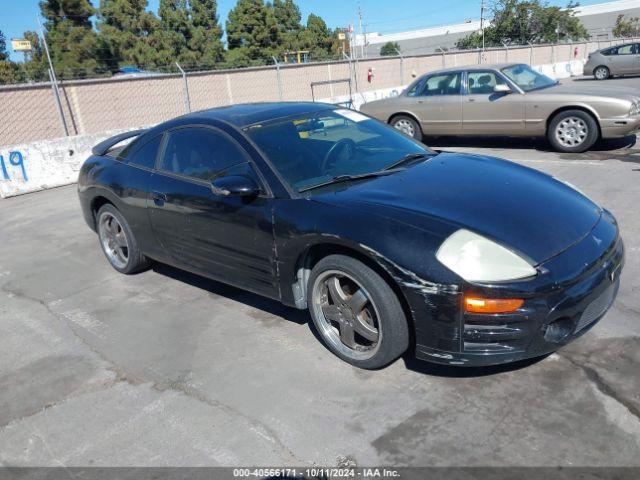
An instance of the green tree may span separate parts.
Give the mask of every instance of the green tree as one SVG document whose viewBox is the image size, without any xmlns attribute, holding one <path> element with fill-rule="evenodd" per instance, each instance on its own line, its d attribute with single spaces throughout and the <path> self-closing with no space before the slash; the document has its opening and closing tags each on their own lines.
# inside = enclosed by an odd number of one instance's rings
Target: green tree
<svg viewBox="0 0 640 480">
<path fill-rule="evenodd" d="M 31 45 L 31 51 L 26 54 L 24 62 L 22 66 L 26 80 L 33 82 L 49 81 L 48 70 L 48 64 L 44 54 L 39 35 L 34 31 L 25 31 L 23 34 L 23 38 L 29 41 Z"/>
<path fill-rule="evenodd" d="M 9 59 L 9 55 L 6 48 L 6 40 L 3 32 L 0 29 L 0 61 L 5 61 Z"/>
<path fill-rule="evenodd" d="M 400 49 L 399 43 L 395 42 L 388 42 L 384 44 L 380 50 L 380 55 L 383 56 L 397 56 Z"/>
<path fill-rule="evenodd" d="M 633 37 L 638 35 L 640 18 L 636 17 L 632 17 L 628 21 L 623 14 L 617 16 L 616 24 L 612 31 L 613 35 L 617 38 Z"/>
<path fill-rule="evenodd" d="M 277 53 L 276 47 L 278 36 L 278 28 L 273 8 L 265 4 L 263 0 L 238 0 L 236 6 L 230 11 L 226 24 L 227 40 L 229 52 L 227 62 L 248 61 L 252 64 L 267 63 L 271 56 Z M 234 49 L 239 51 L 231 53 Z"/>
<path fill-rule="evenodd" d="M 295 4 L 293 0 L 275 0 L 272 7 L 278 30 L 278 43 L 282 48 L 283 51 L 294 51 L 300 49 L 300 33 L 302 29 L 301 20 L 301 15 L 299 7 Z"/>
<path fill-rule="evenodd" d="M 20 83 L 25 81 L 24 72 L 17 63 L 7 60 L 0 60 L 0 85 L 7 85 Z"/>
<path fill-rule="evenodd" d="M 115 71 L 122 65 L 136 65 L 143 68 L 152 69 L 171 63 L 174 53 L 167 38 L 162 31 L 159 19 L 154 13 L 147 11 L 147 0 L 101 0 L 98 16 L 98 24 L 101 52 L 110 71 Z"/>
<path fill-rule="evenodd" d="M 575 14 L 576 3 L 570 2 L 566 8 L 551 6 L 539 0 L 497 0 L 493 7 L 492 13 L 493 17 L 484 32 L 486 46 L 501 46 L 504 42 L 517 44 L 554 42 L 565 40 L 580 40 L 588 37 L 588 32 Z M 482 37 L 481 32 L 475 32 L 457 42 L 457 48 L 477 48 L 482 46 Z"/>
<path fill-rule="evenodd" d="M 195 60 L 188 50 L 187 45 L 191 38 L 192 34 L 188 8 L 187 0 L 160 0 L 159 11 L 161 34 L 164 41 L 167 42 L 168 46 L 173 52 L 174 59 L 184 62 L 193 63 Z"/>
<path fill-rule="evenodd" d="M 191 37 L 188 42 L 187 46 L 192 55 L 197 66 L 201 68 L 212 68 L 218 63 L 224 60 L 224 47 L 221 40 L 222 36 L 222 29 L 219 24 L 219 18 L 217 12 L 217 4 L 216 0 L 189 0 L 191 29 Z"/>
<path fill-rule="evenodd" d="M 83 77 L 93 72 L 101 66 L 101 60 L 98 54 L 98 37 L 92 27 L 91 18 L 95 11 L 89 0 L 42 0 L 40 4 L 40 9 L 45 21 L 46 38 L 49 46 L 53 64 L 57 74 L 60 78 L 77 77 Z"/>
<path fill-rule="evenodd" d="M 333 34 L 321 17 L 311 13 L 307 20 L 306 26 L 300 35 L 301 41 L 301 48 L 309 51 L 311 60 L 325 60 L 331 58 L 331 51 L 333 40 Z"/>
<path fill-rule="evenodd" d="M 23 81 L 24 74 L 18 65 L 10 60 L 6 47 L 6 41 L 3 32 L 0 30 L 0 85 L 13 84 Z"/>
</svg>

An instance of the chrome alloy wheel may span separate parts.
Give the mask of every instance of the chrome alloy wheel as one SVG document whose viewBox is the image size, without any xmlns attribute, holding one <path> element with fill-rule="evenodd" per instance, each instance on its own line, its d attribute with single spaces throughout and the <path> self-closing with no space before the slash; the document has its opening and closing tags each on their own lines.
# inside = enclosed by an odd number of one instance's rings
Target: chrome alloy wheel
<svg viewBox="0 0 640 480">
<path fill-rule="evenodd" d="M 312 307 L 320 328 L 320 333 L 326 341 L 342 354 L 350 358 L 358 360 L 365 360 L 374 356 L 378 350 L 382 336 L 380 331 L 378 311 L 368 292 L 353 278 L 344 272 L 336 270 L 329 270 L 319 275 L 314 282 L 312 293 Z"/>
<path fill-rule="evenodd" d="M 555 133 L 556 138 L 560 144 L 564 147 L 574 148 L 582 144 L 587 138 L 589 134 L 588 126 L 583 119 L 576 117 L 566 117 L 557 125 Z"/>
<path fill-rule="evenodd" d="M 108 212 L 104 212 L 100 217 L 99 222 L 99 235 L 102 247 L 110 261 L 118 268 L 125 268 L 129 259 L 129 246 L 125 231 L 120 223 L 115 216 Z"/>
<path fill-rule="evenodd" d="M 398 130 L 409 136 L 413 137 L 415 133 L 415 130 L 413 124 L 409 121 L 405 119 L 401 119 L 394 122 L 393 126 Z"/>
<path fill-rule="evenodd" d="M 595 70 L 594 75 L 598 80 L 604 80 L 608 78 L 608 72 L 607 68 L 603 67 L 600 67 Z"/>
</svg>

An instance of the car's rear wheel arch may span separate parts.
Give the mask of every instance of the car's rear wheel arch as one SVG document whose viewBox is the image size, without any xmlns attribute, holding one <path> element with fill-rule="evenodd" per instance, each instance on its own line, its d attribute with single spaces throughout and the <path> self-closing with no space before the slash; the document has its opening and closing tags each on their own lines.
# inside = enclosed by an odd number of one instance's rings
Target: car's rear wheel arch
<svg viewBox="0 0 640 480">
<path fill-rule="evenodd" d="M 597 128 L 597 132 L 598 138 L 601 138 L 601 128 L 599 119 L 596 113 L 592 110 L 584 106 L 579 105 L 577 106 L 565 106 L 557 109 L 550 114 L 546 121 L 546 128 L 545 130 L 547 134 L 552 122 L 557 115 L 563 112 L 568 111 L 576 110 L 581 111 L 587 114 L 592 117 L 596 124 Z"/>
<path fill-rule="evenodd" d="M 355 259 L 361 262 L 382 277 L 393 291 L 398 299 L 405 315 L 409 328 L 409 336 L 410 345 L 414 345 L 415 338 L 414 319 L 407 299 L 402 290 L 389 271 L 373 258 L 365 253 L 356 249 L 344 245 L 329 243 L 322 243 L 313 245 L 304 250 L 299 256 L 296 262 L 295 277 L 292 281 L 296 299 L 304 299 L 304 304 L 295 301 L 298 308 L 307 308 L 306 301 L 307 296 L 308 282 L 311 271 L 318 262 L 324 258 L 331 255 L 344 255 Z"/>
</svg>

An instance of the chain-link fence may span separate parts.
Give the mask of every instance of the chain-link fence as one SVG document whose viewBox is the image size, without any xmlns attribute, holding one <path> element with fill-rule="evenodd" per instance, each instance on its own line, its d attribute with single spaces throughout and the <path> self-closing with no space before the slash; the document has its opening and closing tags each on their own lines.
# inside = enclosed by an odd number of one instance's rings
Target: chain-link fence
<svg viewBox="0 0 640 480">
<path fill-rule="evenodd" d="M 508 62 L 528 63 L 534 66 L 586 59 L 589 52 L 624 42 L 622 40 L 568 44 L 511 46 L 484 50 L 448 51 L 426 55 L 371 58 L 307 64 L 277 64 L 270 66 L 232 70 L 153 75 L 142 74 L 132 78 L 121 78 L 63 81 L 56 86 L 49 83 L 0 87 L 0 146 L 83 134 L 93 134 L 116 129 L 149 126 L 188 112 L 238 103 L 273 101 L 313 101 L 344 102 L 358 97 L 369 91 L 398 87 L 408 84 L 417 75 L 442 68 Z"/>
</svg>

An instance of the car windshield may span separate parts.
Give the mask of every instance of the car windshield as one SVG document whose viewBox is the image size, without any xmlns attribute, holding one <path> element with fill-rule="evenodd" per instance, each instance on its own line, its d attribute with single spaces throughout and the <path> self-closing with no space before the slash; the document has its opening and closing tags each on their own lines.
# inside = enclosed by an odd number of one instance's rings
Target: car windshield
<svg viewBox="0 0 640 480">
<path fill-rule="evenodd" d="M 521 64 L 507 67 L 501 70 L 506 76 L 525 92 L 547 88 L 556 85 L 558 82 L 534 70 L 527 65 Z"/>
<path fill-rule="evenodd" d="M 268 158 L 291 188 L 297 192 L 342 181 L 347 177 L 365 178 L 370 174 L 381 173 L 396 168 L 402 168 L 408 163 L 422 160 L 424 156 L 435 155 L 433 151 L 388 126 L 352 110 L 336 108 L 293 117 L 263 124 L 253 125 L 244 129 L 247 134 Z"/>
</svg>

